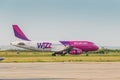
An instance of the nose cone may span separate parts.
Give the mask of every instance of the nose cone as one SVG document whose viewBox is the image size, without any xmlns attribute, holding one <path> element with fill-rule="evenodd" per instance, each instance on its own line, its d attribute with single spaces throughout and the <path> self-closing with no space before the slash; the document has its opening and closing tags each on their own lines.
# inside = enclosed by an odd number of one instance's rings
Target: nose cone
<svg viewBox="0 0 120 80">
<path fill-rule="evenodd" d="M 94 50 L 98 50 L 99 48 L 99 47 L 95 45 L 94 48 Z"/>
<path fill-rule="evenodd" d="M 11 42 L 10 45 L 13 45 L 13 42 Z"/>
<path fill-rule="evenodd" d="M 15 46 L 17 44 L 14 42 L 12 42 L 9 44 Z"/>
</svg>

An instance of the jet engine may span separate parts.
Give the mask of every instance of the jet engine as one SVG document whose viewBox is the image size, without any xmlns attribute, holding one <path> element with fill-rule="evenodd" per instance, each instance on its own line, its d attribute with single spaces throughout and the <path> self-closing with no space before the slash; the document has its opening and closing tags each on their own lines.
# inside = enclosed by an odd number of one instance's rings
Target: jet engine
<svg viewBox="0 0 120 80">
<path fill-rule="evenodd" d="M 69 54 L 74 55 L 78 55 L 82 53 L 82 50 L 80 49 L 73 49 L 69 51 Z"/>
</svg>

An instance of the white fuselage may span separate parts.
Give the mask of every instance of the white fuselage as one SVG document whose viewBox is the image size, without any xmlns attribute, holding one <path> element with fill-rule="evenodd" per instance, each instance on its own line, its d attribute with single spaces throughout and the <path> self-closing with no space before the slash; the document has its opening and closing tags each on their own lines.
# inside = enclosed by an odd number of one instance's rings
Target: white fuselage
<svg viewBox="0 0 120 80">
<path fill-rule="evenodd" d="M 60 51 L 66 48 L 65 47 L 65 46 L 58 41 L 13 41 L 15 42 L 11 42 L 11 45 L 23 48 L 28 49 L 40 51 Z"/>
</svg>

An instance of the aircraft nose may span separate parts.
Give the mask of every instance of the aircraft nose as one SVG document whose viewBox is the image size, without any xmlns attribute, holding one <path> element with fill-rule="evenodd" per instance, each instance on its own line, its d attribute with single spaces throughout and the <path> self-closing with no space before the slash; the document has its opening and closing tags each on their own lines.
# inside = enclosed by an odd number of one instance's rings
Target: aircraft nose
<svg viewBox="0 0 120 80">
<path fill-rule="evenodd" d="M 99 48 L 99 47 L 95 45 L 95 50 L 98 50 Z"/>
<path fill-rule="evenodd" d="M 12 41 L 10 44 L 11 45 L 13 45 Z"/>
<path fill-rule="evenodd" d="M 11 42 L 10 45 L 15 45 L 15 43 L 13 42 Z"/>
</svg>

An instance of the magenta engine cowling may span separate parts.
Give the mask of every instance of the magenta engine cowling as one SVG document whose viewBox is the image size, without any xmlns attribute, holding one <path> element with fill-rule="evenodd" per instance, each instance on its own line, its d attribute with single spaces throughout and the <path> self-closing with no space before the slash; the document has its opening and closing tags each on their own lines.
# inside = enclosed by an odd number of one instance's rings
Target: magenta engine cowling
<svg viewBox="0 0 120 80">
<path fill-rule="evenodd" d="M 80 49 L 74 49 L 70 51 L 69 54 L 76 55 L 83 53 L 82 52 L 82 50 Z"/>
</svg>

